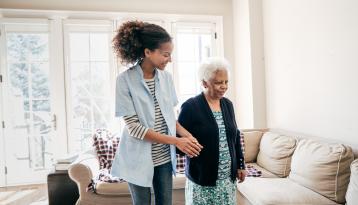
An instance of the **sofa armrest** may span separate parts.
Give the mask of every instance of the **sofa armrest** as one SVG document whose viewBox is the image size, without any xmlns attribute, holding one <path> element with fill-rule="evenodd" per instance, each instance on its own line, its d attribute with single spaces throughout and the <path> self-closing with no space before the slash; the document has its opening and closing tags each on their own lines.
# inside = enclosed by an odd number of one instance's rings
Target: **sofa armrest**
<svg viewBox="0 0 358 205">
<path fill-rule="evenodd" d="M 71 179 L 76 182 L 80 195 L 81 196 L 83 196 L 87 194 L 86 189 L 94 175 L 98 172 L 99 168 L 99 166 L 98 161 L 96 157 L 92 155 L 86 155 L 82 156 L 71 165 L 68 172 Z"/>
</svg>

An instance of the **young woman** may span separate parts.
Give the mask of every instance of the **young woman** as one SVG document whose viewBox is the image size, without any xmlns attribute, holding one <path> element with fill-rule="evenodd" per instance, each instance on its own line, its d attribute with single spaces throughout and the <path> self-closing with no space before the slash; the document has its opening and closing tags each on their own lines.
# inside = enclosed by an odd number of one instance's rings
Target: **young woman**
<svg viewBox="0 0 358 205">
<path fill-rule="evenodd" d="M 116 82 L 116 116 L 123 118 L 126 126 L 122 134 L 119 147 L 113 163 L 111 173 L 127 181 L 128 183 L 134 205 L 146 205 L 151 203 L 151 197 L 150 186 L 154 191 L 156 205 L 168 205 L 172 203 L 172 173 L 175 173 L 176 165 L 176 147 L 191 157 L 197 156 L 202 148 L 195 138 L 176 121 L 174 113 L 174 107 L 178 102 L 173 82 L 170 74 L 164 70 L 166 66 L 171 60 L 171 55 L 173 48 L 171 37 L 163 28 L 157 25 L 138 21 L 128 21 L 121 26 L 113 40 L 113 46 L 117 55 L 124 64 L 135 64 L 118 76 Z M 176 138 L 176 133 L 182 138 Z"/>
<path fill-rule="evenodd" d="M 228 70 L 230 66 L 226 60 L 221 58 L 211 58 L 201 65 L 199 75 L 201 81 L 204 88 L 204 92 L 188 100 L 183 105 L 179 117 L 179 121 L 189 132 L 193 134 L 204 148 L 198 157 L 194 158 L 187 158 L 186 169 L 186 176 L 188 177 L 185 194 L 186 200 L 186 205 L 214 205 L 218 204 L 227 205 L 236 205 L 236 177 L 240 182 L 244 181 L 246 175 L 243 155 L 240 142 L 240 133 L 237 127 L 233 106 L 230 100 L 224 97 L 224 95 L 228 88 Z"/>
</svg>

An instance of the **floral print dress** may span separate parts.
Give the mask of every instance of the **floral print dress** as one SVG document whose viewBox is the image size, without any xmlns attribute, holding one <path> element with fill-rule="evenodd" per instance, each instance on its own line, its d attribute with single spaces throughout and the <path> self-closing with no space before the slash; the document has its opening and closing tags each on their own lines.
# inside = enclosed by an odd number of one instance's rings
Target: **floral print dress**
<svg viewBox="0 0 358 205">
<path fill-rule="evenodd" d="M 216 182 L 216 186 L 203 186 L 196 184 L 188 179 L 187 179 L 186 183 L 185 200 L 187 205 L 236 205 L 236 186 L 234 181 L 233 183 L 230 176 L 231 164 L 231 159 L 227 142 L 226 132 L 223 117 L 221 112 L 213 111 L 213 115 L 218 125 L 219 131 L 219 157 L 218 178 Z"/>
</svg>

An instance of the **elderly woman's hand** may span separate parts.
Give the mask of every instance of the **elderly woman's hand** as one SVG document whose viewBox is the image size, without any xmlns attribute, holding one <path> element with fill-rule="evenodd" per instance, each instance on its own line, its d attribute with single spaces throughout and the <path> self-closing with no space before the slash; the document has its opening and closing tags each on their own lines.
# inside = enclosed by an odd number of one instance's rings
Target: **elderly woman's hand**
<svg viewBox="0 0 358 205">
<path fill-rule="evenodd" d="M 190 158 L 195 157 L 199 155 L 202 148 L 203 148 L 194 137 L 190 135 L 185 137 L 177 138 L 177 142 L 175 145 L 178 149 L 190 157 Z"/>
<path fill-rule="evenodd" d="M 237 172 L 237 178 L 239 183 L 241 183 L 246 179 L 244 178 L 248 175 L 247 174 L 246 170 L 242 169 L 238 169 Z"/>
</svg>

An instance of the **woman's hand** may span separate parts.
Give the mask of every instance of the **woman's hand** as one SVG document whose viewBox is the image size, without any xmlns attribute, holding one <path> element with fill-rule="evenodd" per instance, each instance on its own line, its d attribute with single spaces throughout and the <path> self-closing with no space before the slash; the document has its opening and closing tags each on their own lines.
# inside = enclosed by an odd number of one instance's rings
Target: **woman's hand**
<svg viewBox="0 0 358 205">
<path fill-rule="evenodd" d="M 189 135 L 187 135 L 187 136 L 179 138 L 177 138 L 177 142 L 175 144 L 176 147 L 181 151 L 190 157 L 190 158 L 195 157 L 199 155 L 202 148 L 203 148 L 193 136 Z"/>
<path fill-rule="evenodd" d="M 237 172 L 237 176 L 236 176 L 238 180 L 239 183 L 241 183 L 246 179 L 244 178 L 248 175 L 247 174 L 246 170 L 240 169 L 238 169 Z"/>
</svg>

